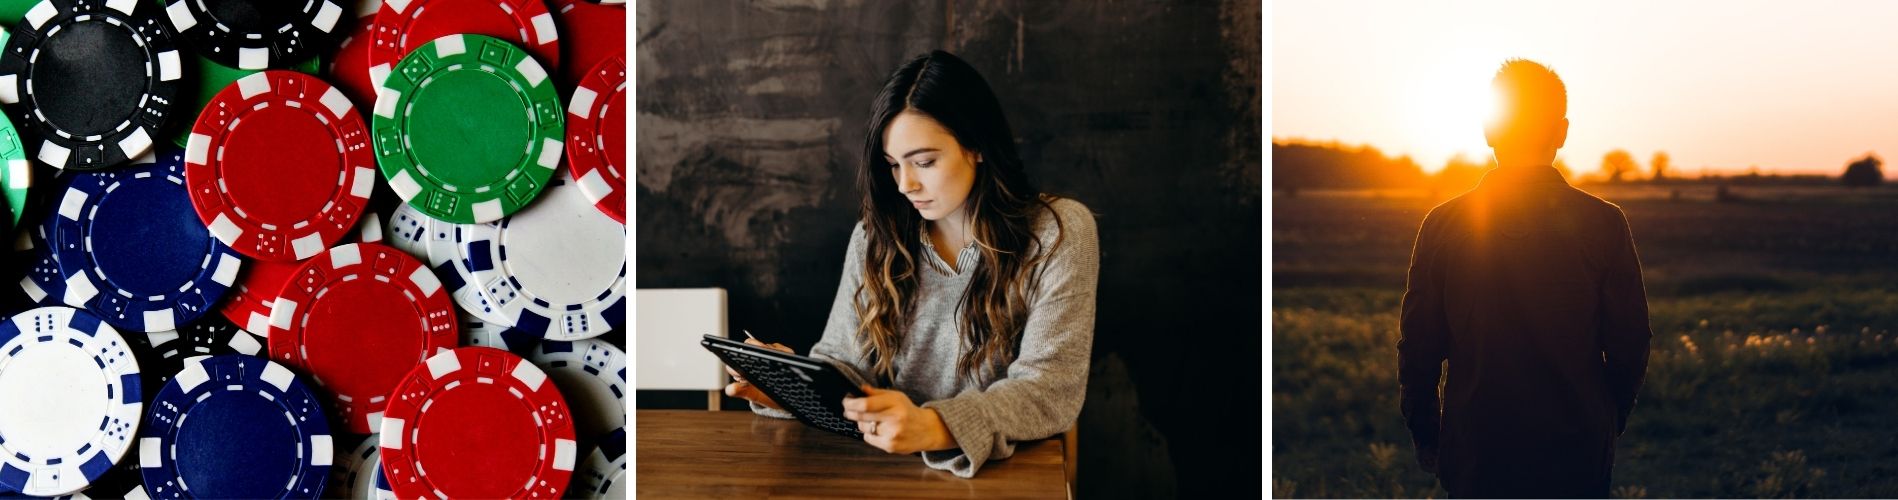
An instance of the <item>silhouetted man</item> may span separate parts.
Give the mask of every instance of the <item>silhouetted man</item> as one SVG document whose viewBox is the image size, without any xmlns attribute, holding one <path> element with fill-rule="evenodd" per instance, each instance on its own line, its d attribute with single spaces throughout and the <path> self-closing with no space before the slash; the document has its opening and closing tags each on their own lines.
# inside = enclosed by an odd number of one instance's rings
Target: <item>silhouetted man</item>
<svg viewBox="0 0 1898 500">
<path fill-rule="evenodd" d="M 1500 108 L 1485 130 L 1498 164 L 1475 189 L 1435 207 L 1423 220 L 1414 248 L 1402 310 L 1399 363 L 1402 410 L 1424 469 L 1437 474 L 1452 497 L 1608 497 L 1614 440 L 1624 430 L 1645 372 L 1651 335 L 1640 267 L 1629 227 L 1619 207 L 1573 188 L 1550 164 L 1567 137 L 1566 90 L 1558 76 L 1541 64 L 1519 59 L 1506 62 L 1492 80 Z M 1439 381 L 1445 360 L 1449 374 L 1439 395 Z"/>
</svg>

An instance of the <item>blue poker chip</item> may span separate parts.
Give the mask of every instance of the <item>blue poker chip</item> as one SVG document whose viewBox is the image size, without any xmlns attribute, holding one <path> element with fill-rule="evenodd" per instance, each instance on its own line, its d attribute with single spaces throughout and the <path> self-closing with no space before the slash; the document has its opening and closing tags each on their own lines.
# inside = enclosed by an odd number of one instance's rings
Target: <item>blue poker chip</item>
<svg viewBox="0 0 1898 500">
<path fill-rule="evenodd" d="M 106 474 L 131 448 L 143 411 L 141 371 L 129 344 L 115 330 L 93 315 L 67 307 L 51 306 L 27 310 L 0 323 L 0 391 L 0 486 L 32 496 L 58 496 L 80 491 Z"/>
<path fill-rule="evenodd" d="M 289 368 L 263 358 L 235 354 L 193 358 L 156 396 L 139 435 L 139 462 L 147 493 L 152 498 L 314 498 L 321 494 L 335 453 L 327 421 L 315 395 Z"/>
<path fill-rule="evenodd" d="M 141 332 L 169 331 L 202 317 L 222 298 L 234 281 L 242 262 L 236 252 L 215 238 L 201 222 L 190 201 L 183 173 L 183 151 L 171 150 L 159 155 L 157 161 L 110 171 L 77 173 L 60 199 L 50 238 L 64 282 L 63 303 L 85 308 L 116 327 Z"/>
</svg>

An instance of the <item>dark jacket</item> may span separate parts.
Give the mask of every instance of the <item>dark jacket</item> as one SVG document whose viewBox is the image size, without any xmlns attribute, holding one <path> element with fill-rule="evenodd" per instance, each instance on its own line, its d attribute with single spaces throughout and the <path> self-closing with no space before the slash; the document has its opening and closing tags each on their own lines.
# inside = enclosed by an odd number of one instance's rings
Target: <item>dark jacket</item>
<svg viewBox="0 0 1898 500">
<path fill-rule="evenodd" d="M 1553 167 L 1503 167 L 1489 172 L 1477 188 L 1431 210 L 1417 234 L 1404 300 L 1398 346 L 1402 413 L 1420 453 L 1437 455 L 1439 478 L 1451 495 L 1462 497 L 1607 497 L 1615 439 L 1625 428 L 1645 372 L 1651 334 L 1639 262 L 1628 225 L 1621 208 L 1569 186 Z M 1449 373 L 1439 396 L 1438 386 L 1444 360 Z"/>
</svg>

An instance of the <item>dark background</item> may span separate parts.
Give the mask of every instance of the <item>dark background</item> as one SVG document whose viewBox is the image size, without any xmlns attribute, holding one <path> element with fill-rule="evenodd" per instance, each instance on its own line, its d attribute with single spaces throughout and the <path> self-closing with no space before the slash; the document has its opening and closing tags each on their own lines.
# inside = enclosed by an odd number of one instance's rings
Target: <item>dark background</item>
<svg viewBox="0 0 1898 500">
<path fill-rule="evenodd" d="M 636 283 L 637 288 L 722 287 L 729 291 L 730 324 L 806 352 L 821 333 L 835 292 L 859 196 L 853 184 L 871 101 L 884 78 L 901 62 L 934 48 L 952 51 L 980 70 L 1002 101 L 1032 178 L 1045 191 L 1077 198 L 1097 213 L 1102 258 L 1096 334 L 1087 398 L 1079 423 L 1078 493 L 1084 497 L 1200 497 L 1224 491 L 1258 492 L 1261 449 L 1261 267 L 1260 5 L 1256 2 L 958 1 L 876 2 L 779 1 L 645 1 L 637 4 Z M 641 391 L 636 399 L 639 408 L 703 407 L 703 394 Z M 742 401 L 726 398 L 726 409 L 743 409 Z"/>
</svg>

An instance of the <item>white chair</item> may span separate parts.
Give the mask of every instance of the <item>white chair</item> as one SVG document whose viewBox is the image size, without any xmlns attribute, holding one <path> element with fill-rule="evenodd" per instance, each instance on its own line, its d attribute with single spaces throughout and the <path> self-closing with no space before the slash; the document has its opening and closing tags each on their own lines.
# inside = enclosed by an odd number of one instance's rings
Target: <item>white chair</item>
<svg viewBox="0 0 1898 500">
<path fill-rule="evenodd" d="M 719 288 L 697 289 L 636 289 L 636 390 L 706 390 L 708 410 L 715 411 L 719 409 L 723 388 L 726 384 L 726 375 L 718 358 L 700 345 L 701 336 L 708 334 L 726 338 L 728 331 L 726 290 Z"/>
</svg>

